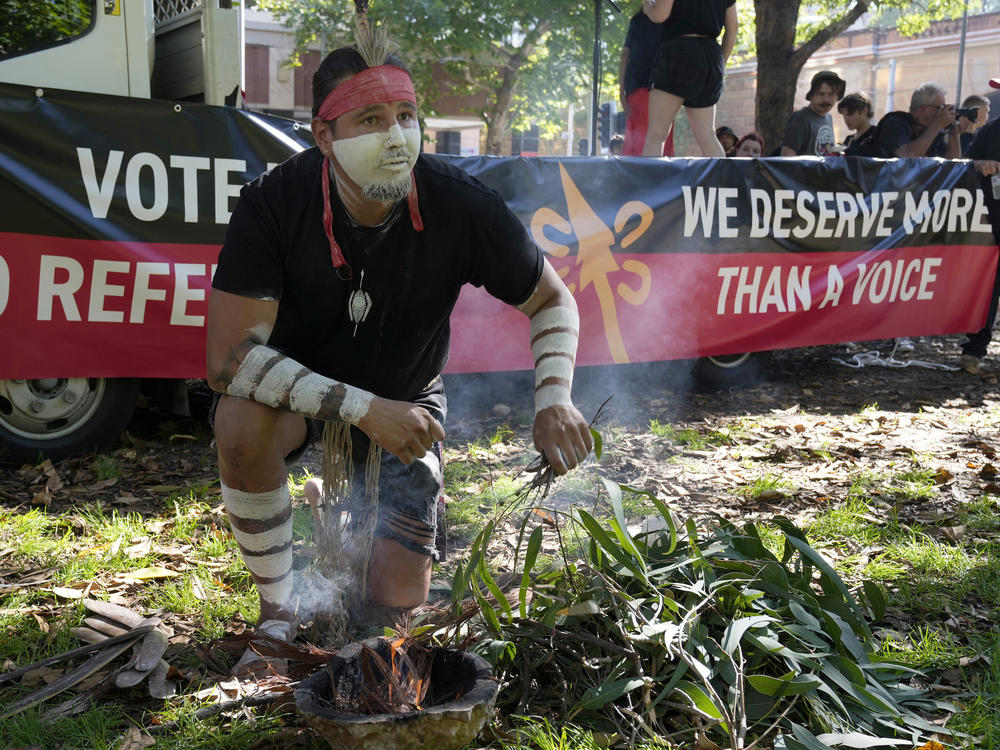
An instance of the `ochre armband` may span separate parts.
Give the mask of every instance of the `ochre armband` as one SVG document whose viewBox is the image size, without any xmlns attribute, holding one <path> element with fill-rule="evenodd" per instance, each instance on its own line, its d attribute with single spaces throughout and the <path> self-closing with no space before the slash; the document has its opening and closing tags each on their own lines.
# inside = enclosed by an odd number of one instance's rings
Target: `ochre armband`
<svg viewBox="0 0 1000 750">
<path fill-rule="evenodd" d="M 559 306 L 540 310 L 530 320 L 532 354 L 535 362 L 535 412 L 557 405 L 572 405 L 571 390 L 579 333 L 579 317 L 575 308 Z"/>
<path fill-rule="evenodd" d="M 317 419 L 339 419 L 356 425 L 367 413 L 374 394 L 313 372 L 296 361 L 264 345 L 256 345 L 246 353 L 226 391 L 228 395 L 245 398 L 275 408 L 284 408 L 294 413 Z"/>
</svg>

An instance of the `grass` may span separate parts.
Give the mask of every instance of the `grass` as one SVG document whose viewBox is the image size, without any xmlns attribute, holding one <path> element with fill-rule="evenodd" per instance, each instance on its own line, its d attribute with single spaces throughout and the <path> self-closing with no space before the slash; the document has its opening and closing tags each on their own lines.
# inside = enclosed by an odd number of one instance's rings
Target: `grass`
<svg viewBox="0 0 1000 750">
<path fill-rule="evenodd" d="M 7 748 L 32 747 L 72 750 L 118 750 L 121 744 L 118 739 L 126 720 L 125 714 L 120 707 L 109 704 L 96 707 L 77 716 L 52 722 L 43 721 L 39 711 L 25 712 L 0 723 L 0 746 Z"/>
<path fill-rule="evenodd" d="M 729 431 L 715 430 L 703 434 L 692 428 L 683 428 L 675 427 L 669 424 L 662 423 L 657 419 L 651 419 L 649 425 L 650 432 L 655 436 L 666 439 L 675 444 L 695 450 L 702 450 L 731 442 L 731 437 Z"/>
<path fill-rule="evenodd" d="M 965 537 L 949 539 L 930 526 L 903 523 L 902 508 L 938 497 L 935 471 L 921 465 L 930 457 L 909 456 L 887 471 L 857 471 L 843 497 L 828 502 L 805 528 L 810 541 L 830 555 L 839 572 L 853 586 L 864 576 L 881 583 L 888 593 L 892 628 L 883 628 L 878 657 L 926 671 L 931 679 L 947 668 L 961 671 L 961 709 L 950 724 L 977 737 L 977 747 L 1000 746 L 1000 629 L 981 620 L 1000 615 L 1000 543 L 989 538 L 1000 529 L 1000 499 L 985 494 L 957 508 L 948 523 L 965 528 Z M 87 503 L 59 516 L 35 508 L 16 513 L 0 511 L 0 546 L 6 567 L 44 570 L 52 584 L 69 586 L 94 580 L 98 594 L 117 576 L 143 566 L 183 563 L 177 578 L 149 581 L 130 590 L 142 608 L 180 614 L 194 625 L 193 642 L 222 637 L 236 620 L 255 621 L 258 601 L 227 526 L 214 508 L 219 503 L 208 485 L 191 485 L 165 499 L 158 513 L 143 515 Z M 168 703 L 153 706 L 145 695 L 132 702 L 115 699 L 71 719 L 44 723 L 36 710 L 0 723 L 0 747 L 119 748 L 121 735 L 131 721 L 177 721 L 177 729 L 157 738 L 156 748 L 243 748 L 282 728 L 282 719 L 258 710 L 253 724 L 245 718 L 195 720 L 196 704 Z M 513 434 L 505 427 L 447 455 L 443 469 L 453 547 L 474 536 L 523 484 L 524 478 L 513 475 L 519 454 L 510 450 Z M 82 605 L 54 598 L 44 588 L 0 589 L 0 658 L 21 665 L 80 645 L 69 630 L 85 617 Z M 589 750 L 614 741 L 594 730 L 542 716 L 508 717 L 507 738 L 490 745 L 511 750 Z M 736 443 L 755 428 L 746 418 L 711 432 L 673 426 L 653 419 L 648 426 L 653 436 L 697 450 Z M 591 476 L 581 471 L 559 481 L 554 497 L 569 504 L 595 504 L 596 490 Z M 748 498 L 793 486 L 781 474 L 764 472 L 742 490 Z M 648 514 L 654 507 L 644 495 L 624 493 L 623 506 L 630 521 Z M 110 479 L 121 469 L 115 456 L 97 457 L 89 468 L 96 479 Z M 299 501 L 292 521 L 296 539 L 309 540 L 311 511 Z M 780 556 L 785 539 L 775 526 L 759 525 L 765 547 Z M 192 647 L 175 654 L 170 661 L 183 670 L 195 670 L 200 659 Z M 0 706 L 24 693 L 21 687 L 0 686 Z M 298 496 L 310 473 L 289 476 L 293 496 Z M 969 605 L 975 605 L 981 619 L 965 627 Z M 542 551 L 535 570 L 544 570 L 550 554 Z M 183 550 L 167 556 L 157 552 L 164 547 Z M 150 542 L 148 553 L 140 552 L 143 539 Z M 878 406 L 862 409 L 870 417 Z"/>
<path fill-rule="evenodd" d="M 1000 632 L 995 625 L 1000 609 L 1000 542 L 945 538 L 935 527 L 901 524 L 896 508 L 878 498 L 888 495 L 897 500 L 920 502 L 937 492 L 932 472 L 919 468 L 880 476 L 870 473 L 856 475 L 845 500 L 818 515 L 807 530 L 810 538 L 843 550 L 863 548 L 869 551 L 864 561 L 849 553 L 837 562 L 837 569 L 848 578 L 868 578 L 882 584 L 888 592 L 890 610 L 901 614 L 904 631 L 884 631 L 878 657 L 932 673 L 958 668 L 968 692 L 957 697 L 962 707 L 948 725 L 974 736 L 971 747 L 1000 747 Z M 970 532 L 990 533 L 1000 529 L 1000 508 L 996 498 L 984 495 L 958 509 L 958 520 Z M 974 669 L 959 666 L 978 654 L 985 656 Z M 979 621 L 970 617 L 969 604 L 979 607 Z"/>
<path fill-rule="evenodd" d="M 995 630 L 988 637 L 975 644 L 977 653 L 986 658 L 986 666 L 979 672 L 966 671 L 966 678 L 974 678 L 976 690 L 963 698 L 963 709 L 954 719 L 953 724 L 955 728 L 979 739 L 981 748 L 994 748 L 1000 746 L 1000 676 L 1000 632 Z"/>
<path fill-rule="evenodd" d="M 481 531 L 491 514 L 517 493 L 527 479 L 513 476 L 516 467 L 505 468 L 504 448 L 512 441 L 514 434 L 508 426 L 502 425 L 489 435 L 468 443 L 460 458 L 450 457 L 446 451 L 443 467 L 444 490 L 450 501 L 445 508 L 449 534 L 464 540 L 472 539 Z"/>
<path fill-rule="evenodd" d="M 94 472 L 96 479 L 100 481 L 121 477 L 123 473 L 113 457 L 105 455 L 99 455 L 96 459 L 92 468 Z"/>
<path fill-rule="evenodd" d="M 737 491 L 739 494 L 751 499 L 757 498 L 767 493 L 776 491 L 784 493 L 787 490 L 793 489 L 794 485 L 782 477 L 771 473 L 766 473 L 755 479 L 748 485 Z"/>
</svg>

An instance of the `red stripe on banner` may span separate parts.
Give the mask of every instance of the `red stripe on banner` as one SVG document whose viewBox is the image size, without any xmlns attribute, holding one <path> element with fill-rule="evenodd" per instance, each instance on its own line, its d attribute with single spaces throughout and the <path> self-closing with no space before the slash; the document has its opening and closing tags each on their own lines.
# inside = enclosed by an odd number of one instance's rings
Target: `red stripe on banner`
<svg viewBox="0 0 1000 750">
<path fill-rule="evenodd" d="M 860 253 L 848 253 L 614 254 L 597 274 L 574 256 L 550 259 L 576 298 L 581 314 L 580 365 L 650 361 L 916 335 L 977 331 L 984 322 L 997 263 L 996 246 L 965 245 L 910 247 Z M 0 340 L 10 343 L 0 364 L 0 379 L 78 376 L 204 378 L 204 329 L 208 291 L 219 247 L 212 245 L 92 241 L 0 233 Z M 482 372 L 532 368 L 526 317 L 477 288 L 465 287 L 452 318 L 452 353 L 448 372 Z"/>
<path fill-rule="evenodd" d="M 571 259 L 549 259 L 573 292 L 581 312 L 581 339 L 577 364 L 590 365 L 676 359 L 916 335 L 944 334 L 979 330 L 985 320 L 997 262 L 997 246 L 928 246 L 899 248 L 863 253 L 615 254 L 613 267 L 604 274 L 587 274 Z M 452 319 L 452 353 L 448 372 L 475 372 L 531 368 L 527 322 L 521 314 L 489 297 L 482 289 L 465 288 Z M 482 337 L 484 329 L 494 332 L 489 340 Z"/>
<path fill-rule="evenodd" d="M 31 235 L 0 233 L 0 340 L 17 344 L 5 347 L 0 375 L 4 379 L 51 377 L 129 377 L 202 378 L 205 373 L 205 317 L 207 309 L 207 292 L 220 248 L 216 245 L 122 242 L 66 239 Z"/>
</svg>

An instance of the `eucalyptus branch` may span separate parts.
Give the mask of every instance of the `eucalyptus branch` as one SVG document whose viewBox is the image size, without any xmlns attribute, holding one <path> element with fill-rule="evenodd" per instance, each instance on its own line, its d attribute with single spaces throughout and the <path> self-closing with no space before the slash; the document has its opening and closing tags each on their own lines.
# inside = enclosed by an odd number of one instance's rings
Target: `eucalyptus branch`
<svg viewBox="0 0 1000 750">
<path fill-rule="evenodd" d="M 770 734 L 774 730 L 779 726 L 782 721 L 788 714 L 802 695 L 796 694 L 785 709 L 768 727 L 759 738 L 746 747 L 745 750 L 754 750 L 758 744 L 765 740 Z"/>
</svg>

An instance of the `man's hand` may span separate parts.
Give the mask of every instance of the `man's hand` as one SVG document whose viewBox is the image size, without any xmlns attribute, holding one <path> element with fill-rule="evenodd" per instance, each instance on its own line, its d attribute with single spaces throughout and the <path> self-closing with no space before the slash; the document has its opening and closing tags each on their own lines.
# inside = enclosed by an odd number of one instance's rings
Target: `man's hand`
<svg viewBox="0 0 1000 750">
<path fill-rule="evenodd" d="M 950 105 L 945 105 L 938 110 L 931 124 L 931 128 L 936 132 L 940 131 L 951 125 L 955 124 L 956 120 L 956 114 L 954 106 Z"/>
<path fill-rule="evenodd" d="M 982 176 L 987 177 L 991 176 L 995 174 L 1000 174 L 1000 161 L 990 160 L 974 160 L 974 167 Z"/>
<path fill-rule="evenodd" d="M 358 425 L 375 443 L 398 458 L 405 464 L 409 465 L 415 460 L 423 457 L 433 444 L 444 439 L 445 433 L 441 424 L 424 408 L 405 401 L 397 401 L 376 397 L 372 401 L 365 416 L 359 420 Z"/>
<path fill-rule="evenodd" d="M 588 423 L 574 406 L 560 406 L 544 408 L 536 414 L 533 429 L 533 438 L 536 449 L 546 457 L 557 475 L 563 475 L 581 463 L 592 449 L 592 440 Z"/>
</svg>

